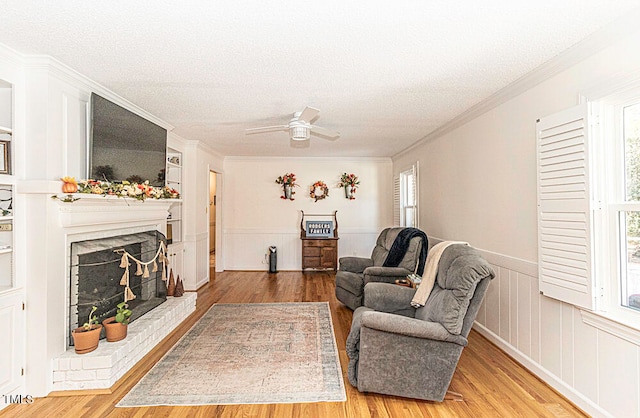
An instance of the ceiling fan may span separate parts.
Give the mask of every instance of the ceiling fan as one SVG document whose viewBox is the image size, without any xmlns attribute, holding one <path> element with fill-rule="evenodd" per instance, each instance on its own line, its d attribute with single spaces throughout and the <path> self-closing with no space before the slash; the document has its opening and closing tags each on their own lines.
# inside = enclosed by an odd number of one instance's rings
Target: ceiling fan
<svg viewBox="0 0 640 418">
<path fill-rule="evenodd" d="M 311 124 L 318 118 L 320 110 L 306 106 L 303 111 L 294 113 L 293 117 L 287 125 L 282 125 L 254 128 L 246 129 L 246 134 L 253 134 L 283 131 L 288 131 L 291 141 L 291 146 L 298 147 L 309 144 L 302 142 L 309 140 L 311 135 L 317 136 L 323 139 L 332 140 L 337 140 L 341 133 L 334 131 Z"/>
</svg>

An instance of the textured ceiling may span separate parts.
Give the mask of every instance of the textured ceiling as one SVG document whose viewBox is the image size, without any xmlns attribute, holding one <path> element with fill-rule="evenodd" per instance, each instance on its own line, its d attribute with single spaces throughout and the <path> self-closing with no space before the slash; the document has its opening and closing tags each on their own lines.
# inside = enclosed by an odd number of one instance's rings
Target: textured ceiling
<svg viewBox="0 0 640 418">
<path fill-rule="evenodd" d="M 385 157 L 399 153 L 448 121 L 639 5 L 638 0 L 553 0 L 519 1 L 436 0 L 382 2 L 312 1 L 257 1 L 79 0 L 0 0 L 2 19 L 0 42 L 24 54 L 47 54 L 55 58 L 175 126 L 174 132 L 184 138 L 206 142 L 223 155 Z M 287 132 L 245 136 L 244 128 L 284 124 L 307 104 L 321 110 L 317 125 L 342 132 L 341 138 L 334 142 L 312 137 L 309 149 L 290 149 Z"/>
</svg>

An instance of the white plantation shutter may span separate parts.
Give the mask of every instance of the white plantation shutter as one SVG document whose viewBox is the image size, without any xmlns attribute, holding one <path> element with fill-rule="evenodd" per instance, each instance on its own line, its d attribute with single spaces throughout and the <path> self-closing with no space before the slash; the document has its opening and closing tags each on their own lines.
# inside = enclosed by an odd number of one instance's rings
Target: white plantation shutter
<svg viewBox="0 0 640 418">
<path fill-rule="evenodd" d="M 537 124 L 537 134 L 538 220 L 538 254 L 539 284 L 540 292 L 547 296 L 589 309 L 595 309 L 592 247 L 592 207 L 590 190 L 588 132 L 588 107 L 586 103 L 540 119 Z"/>
<path fill-rule="evenodd" d="M 400 175 L 395 175 L 393 181 L 393 218 L 394 226 L 400 226 Z"/>
<path fill-rule="evenodd" d="M 408 189 L 408 194 L 407 205 L 413 207 L 409 210 L 411 210 L 413 214 L 413 227 L 418 228 L 418 218 L 419 220 L 418 211 L 418 161 L 411 167 L 412 176 L 409 176 Z"/>
</svg>

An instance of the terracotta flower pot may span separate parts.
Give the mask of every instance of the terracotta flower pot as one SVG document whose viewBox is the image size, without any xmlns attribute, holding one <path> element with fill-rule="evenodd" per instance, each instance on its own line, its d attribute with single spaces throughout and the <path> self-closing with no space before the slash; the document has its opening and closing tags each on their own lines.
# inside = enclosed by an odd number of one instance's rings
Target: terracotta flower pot
<svg viewBox="0 0 640 418">
<path fill-rule="evenodd" d="M 115 317 L 111 317 L 104 320 L 102 324 L 105 328 L 106 340 L 109 342 L 115 342 L 119 341 L 123 339 L 127 336 L 128 324 L 123 324 L 115 321 Z"/>
<path fill-rule="evenodd" d="M 78 354 L 83 354 L 88 353 L 95 350 L 98 346 L 100 335 L 102 329 L 102 325 L 95 325 L 92 329 L 87 331 L 84 327 L 77 328 L 71 332 L 72 334 L 74 342 L 75 352 Z"/>
</svg>

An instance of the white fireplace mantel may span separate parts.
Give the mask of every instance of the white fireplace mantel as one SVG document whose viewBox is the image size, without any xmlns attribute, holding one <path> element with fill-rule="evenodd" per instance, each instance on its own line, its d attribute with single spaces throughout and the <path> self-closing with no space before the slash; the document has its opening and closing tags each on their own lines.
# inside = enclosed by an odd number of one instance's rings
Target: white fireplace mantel
<svg viewBox="0 0 640 418">
<path fill-rule="evenodd" d="M 131 198 L 85 194 L 75 194 L 71 197 L 78 200 L 70 202 L 58 200 L 60 227 L 65 228 L 70 228 L 101 225 L 117 225 L 145 223 L 165 222 L 171 205 L 182 201 L 178 199 L 146 199 L 142 201 Z"/>
</svg>

